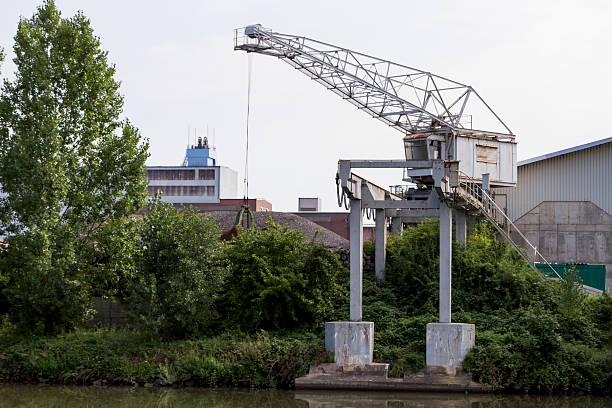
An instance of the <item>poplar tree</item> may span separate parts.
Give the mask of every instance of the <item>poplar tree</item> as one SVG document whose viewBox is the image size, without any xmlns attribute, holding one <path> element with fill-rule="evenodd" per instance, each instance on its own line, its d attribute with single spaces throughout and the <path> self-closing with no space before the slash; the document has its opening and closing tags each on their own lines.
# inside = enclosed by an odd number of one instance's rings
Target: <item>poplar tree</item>
<svg viewBox="0 0 612 408">
<path fill-rule="evenodd" d="M 0 198 L 0 233 L 8 243 L 8 249 L 0 254 L 0 274 L 5 283 L 3 295 L 9 304 L 9 319 L 24 331 L 50 333 L 71 329 L 85 319 L 91 311 L 91 297 L 94 291 L 116 288 L 119 275 L 133 268 L 130 256 L 137 246 L 128 217 L 142 207 L 146 194 L 145 161 L 148 155 L 148 143 L 127 119 L 120 119 L 124 101 L 119 92 L 120 83 L 114 79 L 115 67 L 108 62 L 108 53 L 101 49 L 99 38 L 95 36 L 89 20 L 80 12 L 70 18 L 64 18 L 51 0 L 42 3 L 32 18 L 19 20 L 14 47 L 16 71 L 14 80 L 5 80 L 0 95 L 0 182 L 4 197 Z"/>
</svg>

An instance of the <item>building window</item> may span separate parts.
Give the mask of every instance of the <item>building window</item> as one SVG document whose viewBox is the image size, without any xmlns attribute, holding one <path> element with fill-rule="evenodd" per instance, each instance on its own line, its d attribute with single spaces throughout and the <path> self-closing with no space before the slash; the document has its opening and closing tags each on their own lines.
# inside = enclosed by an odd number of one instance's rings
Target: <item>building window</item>
<svg viewBox="0 0 612 408">
<path fill-rule="evenodd" d="M 495 164 L 497 164 L 498 152 L 497 147 L 494 147 L 482 145 L 476 145 L 476 158 L 477 162 Z"/>
<path fill-rule="evenodd" d="M 215 178 L 215 170 L 213 169 L 205 169 L 207 170 L 200 169 L 199 172 L 199 177 L 198 175 L 199 180 L 214 180 Z"/>
<path fill-rule="evenodd" d="M 149 180 L 195 180 L 195 169 L 149 169 L 147 172 L 147 176 Z"/>
<path fill-rule="evenodd" d="M 158 191 L 164 196 L 215 196 L 215 186 L 148 186 L 148 192 L 150 196 L 155 195 Z"/>
</svg>

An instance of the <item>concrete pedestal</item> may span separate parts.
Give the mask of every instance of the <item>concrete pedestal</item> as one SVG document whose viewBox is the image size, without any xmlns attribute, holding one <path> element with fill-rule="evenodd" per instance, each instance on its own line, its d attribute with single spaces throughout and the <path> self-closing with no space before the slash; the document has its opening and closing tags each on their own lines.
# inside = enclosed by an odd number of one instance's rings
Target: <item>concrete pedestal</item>
<svg viewBox="0 0 612 408">
<path fill-rule="evenodd" d="M 466 355 L 474 345 L 475 341 L 475 326 L 472 324 L 454 323 L 428 323 L 426 329 L 426 364 L 428 373 L 436 373 L 450 375 L 455 375 L 460 367 L 463 360 Z"/>
<path fill-rule="evenodd" d="M 326 350 L 334 353 L 334 363 L 351 365 L 358 364 L 372 364 L 373 358 L 374 322 L 327 322 L 325 326 L 325 346 Z"/>
</svg>

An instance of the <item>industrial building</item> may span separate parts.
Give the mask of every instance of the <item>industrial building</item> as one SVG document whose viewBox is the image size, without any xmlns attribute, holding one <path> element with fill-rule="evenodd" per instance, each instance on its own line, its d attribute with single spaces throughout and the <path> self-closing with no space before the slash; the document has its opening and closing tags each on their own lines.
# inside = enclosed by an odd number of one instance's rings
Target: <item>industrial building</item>
<svg viewBox="0 0 612 408">
<path fill-rule="evenodd" d="M 183 166 L 155 166 L 147 167 L 147 175 L 149 183 L 148 192 L 151 196 L 158 192 L 162 192 L 162 200 L 166 202 L 179 205 L 198 204 L 219 204 L 223 198 L 235 199 L 237 195 L 237 172 L 230 168 L 216 165 L 216 149 L 209 146 L 207 138 L 198 138 L 198 143 L 187 148 Z"/>
<path fill-rule="evenodd" d="M 524 235 L 538 250 L 548 262 L 561 264 L 576 263 L 606 265 L 606 290 L 612 289 L 612 138 L 608 138 L 518 162 L 517 171 L 518 182 L 516 187 L 496 189 L 495 194 L 497 202 L 505 202 L 509 218 Z M 513 230 L 510 235 L 518 244 L 526 248 L 530 248 L 517 231 Z"/>
<path fill-rule="evenodd" d="M 309 220 L 322 227 L 335 233 L 349 241 L 350 235 L 349 212 L 325 212 L 321 211 L 321 198 L 317 197 L 310 197 L 308 198 L 298 198 L 298 212 L 293 213 Z M 375 227 L 371 225 L 363 226 L 363 240 L 367 241 L 374 238 Z"/>
</svg>

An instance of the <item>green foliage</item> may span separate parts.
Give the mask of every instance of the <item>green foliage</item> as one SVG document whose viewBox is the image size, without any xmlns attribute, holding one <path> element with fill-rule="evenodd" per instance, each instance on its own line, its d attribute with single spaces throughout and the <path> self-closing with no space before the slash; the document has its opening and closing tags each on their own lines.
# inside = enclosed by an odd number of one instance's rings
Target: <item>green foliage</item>
<svg viewBox="0 0 612 408">
<path fill-rule="evenodd" d="M 226 255 L 231 264 L 231 273 L 227 280 L 224 295 L 224 307 L 227 321 L 249 331 L 260 328 L 269 329 L 292 328 L 323 321 L 333 312 L 334 306 L 339 300 L 346 299 L 346 294 L 341 291 L 340 278 L 346 279 L 346 275 L 337 257 L 316 241 L 306 242 L 302 232 L 290 229 L 274 224 L 271 219 L 266 229 L 249 229 L 240 233 L 227 247 Z"/>
<path fill-rule="evenodd" d="M 453 247 L 454 256 L 453 263 L 453 311 L 490 311 L 502 309 L 510 310 L 542 302 L 550 302 L 554 286 L 552 282 L 546 281 L 530 268 L 510 246 L 497 240 L 495 236 L 493 227 L 481 221 L 470 235 L 465 246 L 457 245 Z"/>
<path fill-rule="evenodd" d="M 401 235 L 390 237 L 387 244 L 387 259 L 385 271 L 385 279 L 391 284 L 398 298 L 409 310 L 434 312 L 437 308 L 438 296 L 439 244 L 438 221 L 420 223 L 417 227 L 405 229 Z"/>
<path fill-rule="evenodd" d="M 6 283 L 3 293 L 10 303 L 9 315 L 21 331 L 54 333 L 73 328 L 87 318 L 90 311 L 90 294 L 114 287 L 118 271 L 130 271 L 129 263 L 134 242 L 122 232 L 122 220 L 140 208 L 146 193 L 144 169 L 148 145 L 142 142 L 138 130 L 127 121 L 119 121 L 123 104 L 118 82 L 113 78 L 116 69 L 107 62 L 107 52 L 100 50 L 100 40 L 94 36 L 88 19 L 80 13 L 69 19 L 62 18 L 53 1 L 47 0 L 33 17 L 19 21 L 14 48 L 17 71 L 14 81 L 5 80 L 0 96 L 0 184 L 7 197 L 0 199 L 0 235 L 7 235 L 8 249 L 0 254 L 0 274 Z"/>
<path fill-rule="evenodd" d="M 465 245 L 453 245 L 453 312 L 466 311 L 481 311 L 516 308 L 539 302 L 550 302 L 553 296 L 553 285 L 543 280 L 527 266 L 509 245 L 501 243 L 495 238 L 493 228 L 481 222 L 470 235 Z M 414 313 L 436 313 L 438 304 L 439 254 L 439 221 L 422 222 L 416 227 L 406 229 L 400 237 L 390 237 L 388 244 L 388 252 L 385 273 L 386 278 L 392 285 L 397 298 Z"/>
<path fill-rule="evenodd" d="M 322 352 L 323 342 L 320 336 L 306 333 L 293 333 L 289 336 L 260 332 L 251 336 L 240 333 L 226 333 L 220 336 L 189 341 L 162 342 L 125 330 L 100 330 L 85 332 L 78 332 L 52 337 L 42 337 L 30 340 L 19 337 L 0 335 L 0 382 L 47 382 L 59 384 L 91 384 L 99 380 L 104 384 L 127 385 L 150 383 L 161 385 L 189 385 L 214 386 L 291 387 L 295 378 L 307 373 L 309 362 L 328 361 L 327 353 Z"/>
<path fill-rule="evenodd" d="M 604 294 L 601 296 L 586 299 L 586 313 L 591 316 L 592 320 L 600 330 L 611 330 L 612 326 L 612 296 L 608 294 Z"/>
<path fill-rule="evenodd" d="M 579 286 L 571 273 L 566 281 L 559 283 L 539 277 L 507 245 L 497 241 L 491 228 L 485 224 L 478 224 L 468 237 L 466 244 L 453 246 L 453 320 L 476 324 L 476 344 L 462 366 L 475 380 L 507 391 L 530 392 L 573 391 L 606 394 L 610 392 L 612 359 L 610 327 L 612 304 L 609 295 L 590 300 L 579 291 Z M 405 230 L 401 236 L 389 239 L 386 272 L 387 281 L 380 282 L 375 279 L 373 271 L 364 271 L 364 318 L 376 322 L 374 360 L 390 363 L 390 375 L 397 377 L 425 366 L 425 324 L 437 320 L 438 284 L 438 221 L 430 221 Z M 374 248 L 366 247 L 366 254 Z"/>
<path fill-rule="evenodd" d="M 585 302 L 586 297 L 581 291 L 583 285 L 578 271 L 575 265 L 566 266 L 563 276 L 559 283 L 557 306 L 558 310 L 563 317 L 570 320 L 580 316 L 584 314 Z"/>
<path fill-rule="evenodd" d="M 78 262 L 72 248 L 63 246 L 61 242 L 54 242 L 53 235 L 39 230 L 34 230 L 12 237 L 9 241 L 11 248 L 0 255 L 0 267 L 7 281 L 3 292 L 9 302 L 8 314 L 11 320 L 17 324 L 20 331 L 34 333 L 53 333 L 72 329 L 87 317 L 91 300 L 90 286 L 86 283 L 77 269 L 69 267 Z"/>
<path fill-rule="evenodd" d="M 553 312 L 536 308 L 516 310 L 488 329 L 477 329 L 476 345 L 463 363 L 463 367 L 476 380 L 509 391 L 532 392 L 583 392 L 609 394 L 612 389 L 612 354 L 608 343 L 604 352 L 581 342 L 564 340 L 564 328 L 559 322 L 559 315 Z"/>
<path fill-rule="evenodd" d="M 166 339 L 192 337 L 203 333 L 218 317 L 214 305 L 227 272 L 223 256 L 223 244 L 219 241 L 220 229 L 208 216 L 200 216 L 192 209 L 177 211 L 171 204 L 163 203 L 156 199 L 151 204 L 139 227 L 142 248 L 137 258 L 138 271 L 129 300 L 132 320 L 136 326 L 150 333 L 161 336 Z"/>
</svg>

